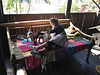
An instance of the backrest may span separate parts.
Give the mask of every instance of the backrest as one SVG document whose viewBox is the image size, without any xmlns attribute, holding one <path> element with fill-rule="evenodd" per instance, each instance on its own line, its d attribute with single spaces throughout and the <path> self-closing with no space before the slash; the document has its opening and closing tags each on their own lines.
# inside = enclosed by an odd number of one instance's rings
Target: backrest
<svg viewBox="0 0 100 75">
<path fill-rule="evenodd" d="M 44 31 L 48 30 L 46 29 L 48 28 L 52 29 L 51 28 L 48 18 L 47 20 L 36 20 L 26 21 L 14 22 L 8 23 L 0 24 L 2 26 L 8 27 L 11 38 L 12 39 L 17 37 L 15 36 L 19 35 L 17 34 L 26 35 L 26 33 L 27 33 L 29 28 L 32 28 L 32 31 L 35 35 L 35 33 L 39 33 L 37 32 L 39 31 L 41 27 L 43 27 L 42 30 Z M 64 29 L 66 27 L 68 27 L 70 20 L 71 19 L 58 19 L 59 24 L 63 25 Z"/>
</svg>

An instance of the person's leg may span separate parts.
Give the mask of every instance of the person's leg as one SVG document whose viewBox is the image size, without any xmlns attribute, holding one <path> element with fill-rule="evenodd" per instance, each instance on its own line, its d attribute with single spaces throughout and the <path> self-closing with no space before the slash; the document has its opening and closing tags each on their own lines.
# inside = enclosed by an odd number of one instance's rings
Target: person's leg
<svg viewBox="0 0 100 75">
<path fill-rule="evenodd" d="M 41 56 L 43 56 L 44 53 L 50 50 L 52 50 L 54 45 L 56 45 L 53 43 L 49 41 L 38 46 L 35 46 L 37 49 L 35 51 L 32 51 L 30 52 L 33 56 L 36 56 L 36 57 L 40 58 Z M 39 48 L 42 48 L 41 50 L 37 51 Z M 33 48 L 34 48 L 33 46 L 32 48 L 30 47 L 30 48 L 34 50 Z M 37 47 L 39 47 L 38 49 Z M 35 52 L 36 51 L 36 52 Z"/>
<path fill-rule="evenodd" d="M 43 48 L 48 47 L 48 43 L 46 42 L 42 44 L 41 44 L 38 46 L 33 46 L 33 48 L 30 44 L 29 46 L 30 48 L 37 51 L 38 50 Z"/>
</svg>

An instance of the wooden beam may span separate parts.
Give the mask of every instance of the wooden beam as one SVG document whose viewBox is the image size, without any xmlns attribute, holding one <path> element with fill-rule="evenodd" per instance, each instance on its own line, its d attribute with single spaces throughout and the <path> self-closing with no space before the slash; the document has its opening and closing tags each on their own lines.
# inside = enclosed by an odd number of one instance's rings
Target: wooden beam
<svg viewBox="0 0 100 75">
<path fill-rule="evenodd" d="M 5 23 L 0 24 L 0 26 L 10 27 L 13 26 L 32 26 L 37 25 L 50 24 L 49 21 L 50 20 L 33 20 L 31 21 L 25 21 L 17 22 Z M 58 21 L 59 23 L 68 22 L 69 24 L 70 19 L 59 19 Z"/>
<path fill-rule="evenodd" d="M 70 13 L 72 0 L 67 0 L 67 5 L 66 9 L 65 16 L 66 19 L 70 19 Z"/>
<path fill-rule="evenodd" d="M 17 29 L 26 28 L 30 28 L 30 26 L 22 26 L 18 27 L 14 26 L 16 27 L 11 27 L 8 29 Z M 45 25 L 36 25 L 32 26 L 32 28 L 41 27 L 47 27 L 51 25 L 49 24 Z M 69 25 L 69 23 L 60 23 L 60 25 Z"/>
</svg>

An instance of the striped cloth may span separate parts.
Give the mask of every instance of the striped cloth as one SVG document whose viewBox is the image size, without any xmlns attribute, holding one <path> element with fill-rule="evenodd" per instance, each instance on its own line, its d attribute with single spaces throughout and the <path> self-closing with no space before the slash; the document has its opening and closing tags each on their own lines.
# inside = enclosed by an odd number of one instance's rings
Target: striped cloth
<svg viewBox="0 0 100 75">
<path fill-rule="evenodd" d="M 66 47 L 67 45 L 68 47 L 68 41 L 67 37 L 65 33 L 61 33 L 57 35 L 56 35 L 48 41 L 51 41 L 60 46 Z"/>
</svg>

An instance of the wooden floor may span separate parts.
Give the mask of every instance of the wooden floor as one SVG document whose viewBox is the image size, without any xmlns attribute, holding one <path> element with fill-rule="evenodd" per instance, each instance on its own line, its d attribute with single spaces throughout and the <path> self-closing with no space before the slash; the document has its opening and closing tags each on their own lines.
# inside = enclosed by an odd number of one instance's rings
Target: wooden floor
<svg viewBox="0 0 100 75">
<path fill-rule="evenodd" d="M 26 71 L 28 73 L 25 73 L 25 69 L 24 70 L 23 66 L 17 68 L 20 70 L 17 71 L 17 75 L 100 75 L 96 70 L 95 67 L 98 65 L 100 65 L 100 56 L 99 58 L 100 54 L 100 51 L 98 50 L 92 49 L 92 52 L 89 59 L 89 62 L 86 62 L 86 58 L 87 50 L 84 50 L 75 54 L 60 61 L 56 62 L 53 63 L 51 68 L 48 67 L 47 71 L 43 72 L 41 72 L 41 67 L 38 67 L 33 70 Z M 8 59 L 4 62 L 6 63 L 6 67 L 8 75 L 13 75 L 12 73 L 11 66 Z"/>
</svg>

